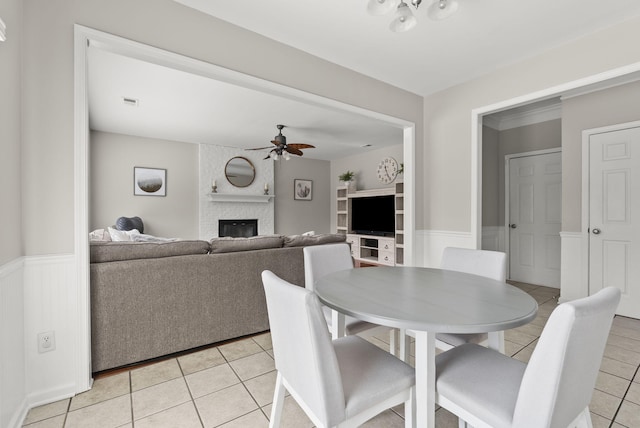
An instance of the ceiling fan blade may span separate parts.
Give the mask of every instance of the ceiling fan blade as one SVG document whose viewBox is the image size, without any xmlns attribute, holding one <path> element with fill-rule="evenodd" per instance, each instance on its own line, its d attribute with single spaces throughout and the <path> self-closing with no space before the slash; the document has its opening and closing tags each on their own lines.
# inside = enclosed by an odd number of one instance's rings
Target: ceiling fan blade
<svg viewBox="0 0 640 428">
<path fill-rule="evenodd" d="M 292 147 L 298 149 L 302 149 L 315 148 L 315 146 L 308 144 L 288 144 L 288 147 Z"/>
<path fill-rule="evenodd" d="M 271 158 L 271 154 L 276 150 L 274 149 L 273 149 L 269 151 L 267 155 L 263 160 L 266 160 Z"/>
<path fill-rule="evenodd" d="M 268 147 L 253 148 L 245 149 L 248 150 L 261 150 L 265 149 L 272 148 L 271 146 L 266 146 Z"/>
<path fill-rule="evenodd" d="M 292 154 L 299 155 L 297 156 L 302 156 L 303 154 L 304 153 L 300 150 L 294 147 L 291 146 L 293 145 L 289 145 L 286 147 L 286 151 Z"/>
</svg>

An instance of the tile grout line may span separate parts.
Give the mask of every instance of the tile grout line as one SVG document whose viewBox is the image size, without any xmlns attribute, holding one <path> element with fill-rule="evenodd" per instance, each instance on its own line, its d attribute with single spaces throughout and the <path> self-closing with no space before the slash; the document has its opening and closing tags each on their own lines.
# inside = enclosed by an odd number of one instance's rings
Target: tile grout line
<svg viewBox="0 0 640 428">
<path fill-rule="evenodd" d="M 205 425 L 197 405 L 196 405 L 194 397 L 188 382 L 187 382 L 185 373 L 180 362 L 179 358 L 175 358 L 177 363 L 188 391 L 191 402 L 195 410 L 201 425 L 201 427 L 205 427 Z"/>
<path fill-rule="evenodd" d="M 618 425 L 622 425 L 621 423 L 617 422 L 615 422 L 619 412 L 625 400 L 627 394 L 629 390 L 634 382 L 633 381 L 638 374 L 640 370 L 640 365 L 638 365 L 630 382 L 618 406 L 615 413 L 612 418 L 611 423 L 609 427 L 611 428 L 614 422 L 620 424 Z"/>
<path fill-rule="evenodd" d="M 127 371 L 127 372 L 129 387 L 130 410 L 131 416 L 131 422 L 132 428 L 135 428 L 134 407 L 133 398 L 133 394 L 132 375 L 131 370 Z"/>
</svg>

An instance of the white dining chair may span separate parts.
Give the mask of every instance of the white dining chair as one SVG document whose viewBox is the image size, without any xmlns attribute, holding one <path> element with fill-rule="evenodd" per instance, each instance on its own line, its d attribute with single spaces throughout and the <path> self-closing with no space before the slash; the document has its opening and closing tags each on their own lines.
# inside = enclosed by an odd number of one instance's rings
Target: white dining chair
<svg viewBox="0 0 640 428">
<path fill-rule="evenodd" d="M 613 318 L 620 299 L 620 289 L 608 287 L 592 296 L 559 305 L 550 316 L 528 364 L 511 358 L 491 349 L 474 344 L 465 344 L 436 356 L 436 403 L 458 416 L 460 420 L 478 428 L 484 427 L 505 428 L 592 427 L 588 406 L 590 402 Z"/>
<path fill-rule="evenodd" d="M 315 293 L 307 289 L 288 283 L 269 271 L 263 271 L 262 278 L 266 297 L 277 377 L 269 426 L 273 428 L 280 425 L 286 389 L 317 427 L 357 427 L 388 408 L 405 403 L 405 426 L 410 428 L 415 420 L 415 371 L 407 364 L 358 336 L 347 336 L 332 341 L 326 326 L 319 299 Z"/>
<path fill-rule="evenodd" d="M 468 273 L 493 279 L 502 282 L 506 282 L 506 254 L 502 252 L 451 247 L 446 247 L 443 252 L 440 268 L 459 272 Z M 444 351 L 466 343 L 488 345 L 488 333 L 465 334 L 445 333 L 436 333 L 436 347 Z M 404 337 L 400 331 L 400 357 L 407 362 L 409 344 L 406 336 L 415 337 L 415 333 L 408 329 Z M 504 344 L 503 333 L 497 333 L 496 347 L 504 352 Z M 395 343 L 395 332 L 391 331 L 391 344 Z"/>
<path fill-rule="evenodd" d="M 305 275 L 305 284 L 306 288 L 313 291 L 315 282 L 320 278 L 326 275 L 340 270 L 353 269 L 354 265 L 349 246 L 346 242 L 345 243 L 322 245 L 303 247 L 303 251 Z M 361 333 L 365 338 L 368 334 L 367 331 L 379 326 L 378 325 L 357 319 L 349 316 L 345 316 L 345 327 L 341 335 L 352 335 Z M 322 309 L 329 331 L 333 327 L 332 312 L 330 308 L 323 306 Z"/>
<path fill-rule="evenodd" d="M 452 247 L 446 247 L 443 252 L 440 268 L 442 269 L 449 270 L 472 274 L 489 278 L 502 282 L 506 282 L 506 254 L 502 252 Z M 488 333 L 465 334 L 439 333 L 436 336 L 436 347 L 442 350 L 447 350 L 466 343 L 473 343 L 486 345 L 488 342 Z M 503 349 L 503 343 L 498 345 Z"/>
</svg>

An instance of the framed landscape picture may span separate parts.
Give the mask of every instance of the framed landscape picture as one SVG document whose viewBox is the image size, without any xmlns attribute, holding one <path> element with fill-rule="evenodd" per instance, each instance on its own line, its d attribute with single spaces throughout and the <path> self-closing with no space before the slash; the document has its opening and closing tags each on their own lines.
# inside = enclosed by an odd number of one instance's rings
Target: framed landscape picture
<svg viewBox="0 0 640 428">
<path fill-rule="evenodd" d="M 300 179 L 294 179 L 294 200 L 304 200 L 308 201 L 312 200 L 312 190 L 313 184 L 312 180 Z"/>
<path fill-rule="evenodd" d="M 166 169 L 162 169 L 139 167 L 134 167 L 134 195 L 149 196 L 166 196 Z"/>
</svg>

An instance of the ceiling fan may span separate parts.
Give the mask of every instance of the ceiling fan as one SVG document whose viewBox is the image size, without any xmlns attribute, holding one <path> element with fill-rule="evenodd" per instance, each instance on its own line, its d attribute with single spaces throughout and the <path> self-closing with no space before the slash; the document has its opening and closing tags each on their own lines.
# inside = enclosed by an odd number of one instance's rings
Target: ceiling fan
<svg viewBox="0 0 640 428">
<path fill-rule="evenodd" d="M 275 149 L 271 146 L 249 149 L 247 150 L 261 150 L 269 148 L 273 148 L 264 159 L 272 158 L 274 160 L 278 160 L 281 156 L 286 160 L 290 160 L 290 154 L 294 154 L 300 156 L 304 155 L 301 149 L 315 148 L 315 146 L 307 144 L 287 144 L 286 137 L 282 133 L 282 129 L 285 128 L 285 125 L 278 124 L 277 127 L 279 131 L 279 134 L 275 136 L 271 143 L 275 145 Z"/>
</svg>

